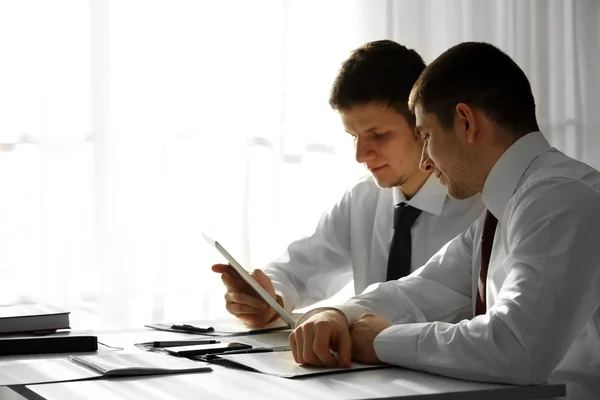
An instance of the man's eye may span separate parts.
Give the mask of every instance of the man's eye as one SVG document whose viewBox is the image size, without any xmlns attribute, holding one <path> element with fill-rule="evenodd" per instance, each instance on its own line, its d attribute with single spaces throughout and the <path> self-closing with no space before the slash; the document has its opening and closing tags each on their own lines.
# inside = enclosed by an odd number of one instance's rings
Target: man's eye
<svg viewBox="0 0 600 400">
<path fill-rule="evenodd" d="M 387 136 L 389 132 L 379 133 L 375 132 L 374 135 L 377 138 L 383 138 Z"/>
</svg>

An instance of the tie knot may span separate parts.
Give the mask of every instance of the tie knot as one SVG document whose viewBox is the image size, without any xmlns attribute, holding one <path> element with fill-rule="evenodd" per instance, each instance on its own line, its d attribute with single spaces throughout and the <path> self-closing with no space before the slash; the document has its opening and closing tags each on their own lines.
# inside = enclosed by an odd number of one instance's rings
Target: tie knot
<svg viewBox="0 0 600 400">
<path fill-rule="evenodd" d="M 394 210 L 394 230 L 403 229 L 410 229 L 420 214 L 421 210 L 409 205 L 404 202 L 402 202 L 395 205 Z"/>
</svg>

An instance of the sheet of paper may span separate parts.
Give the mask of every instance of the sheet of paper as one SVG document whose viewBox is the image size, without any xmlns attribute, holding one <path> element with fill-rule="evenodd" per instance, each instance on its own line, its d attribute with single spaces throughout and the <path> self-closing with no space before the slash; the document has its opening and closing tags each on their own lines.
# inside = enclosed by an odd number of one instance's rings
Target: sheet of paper
<svg viewBox="0 0 600 400">
<path fill-rule="evenodd" d="M 62 359 L 40 360 L 33 360 L 22 362 L 16 361 L 9 364 L 0 365 L 0 386 L 32 384 L 79 380 L 99 377 L 100 374 L 74 364 L 64 358 Z"/>
<path fill-rule="evenodd" d="M 278 351 L 274 352 L 227 355 L 221 356 L 221 358 L 246 366 L 262 373 L 288 378 L 318 374 L 366 369 L 382 368 L 384 366 L 378 365 L 370 365 L 353 362 L 351 368 L 308 367 L 297 364 L 294 359 L 291 351 Z"/>
</svg>

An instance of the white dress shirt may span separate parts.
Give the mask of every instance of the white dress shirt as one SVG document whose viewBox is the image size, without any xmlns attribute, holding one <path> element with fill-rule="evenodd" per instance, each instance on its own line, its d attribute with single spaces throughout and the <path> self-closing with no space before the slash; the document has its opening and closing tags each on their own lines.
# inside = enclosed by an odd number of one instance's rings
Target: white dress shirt
<svg viewBox="0 0 600 400">
<path fill-rule="evenodd" d="M 407 200 L 399 188 L 383 189 L 377 186 L 372 176 L 362 180 L 345 193 L 341 200 L 322 216 L 314 233 L 310 236 L 296 241 L 290 244 L 285 255 L 267 266 L 264 271 L 273 281 L 275 288 L 284 300 L 284 307 L 289 311 L 308 306 L 332 296 L 354 279 L 355 293 L 360 293 L 372 283 L 385 281 L 389 251 L 393 233 L 394 204 Z M 412 242 L 411 263 L 413 270 L 421 266 L 447 242 L 466 229 L 481 213 L 484 208 L 480 195 L 460 201 L 447 197 L 445 187 L 432 175 L 407 204 L 422 210 L 411 231 Z"/>
<path fill-rule="evenodd" d="M 522 384 L 532 384 L 546 381 L 567 383 L 567 399 L 600 399 L 600 173 L 586 164 L 572 159 L 548 145 L 541 133 L 535 132 L 522 137 L 507 150 L 494 165 L 484 185 L 483 198 L 486 207 L 498 220 L 487 278 L 487 313 L 473 318 L 480 265 L 480 241 L 483 225 L 483 215 L 463 234 L 452 240 L 420 269 L 400 280 L 371 286 L 364 294 L 355 297 L 339 307 L 351 324 L 365 312 L 377 313 L 395 324 L 380 333 L 374 343 L 376 354 L 384 362 L 464 379 Z M 469 319 L 459 319 L 470 313 Z"/>
</svg>

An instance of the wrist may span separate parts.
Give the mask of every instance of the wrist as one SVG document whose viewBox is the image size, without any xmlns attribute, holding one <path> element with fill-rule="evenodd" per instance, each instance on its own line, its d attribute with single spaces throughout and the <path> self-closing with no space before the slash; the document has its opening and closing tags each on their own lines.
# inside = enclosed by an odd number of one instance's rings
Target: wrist
<svg viewBox="0 0 600 400">
<path fill-rule="evenodd" d="M 340 310 L 336 308 L 330 307 L 321 307 L 309 311 L 302 315 L 298 321 L 296 326 L 300 325 L 306 321 L 313 316 L 318 314 L 325 313 L 329 313 L 342 321 L 343 321 L 346 326 L 348 325 L 348 321 L 345 314 Z"/>
</svg>

